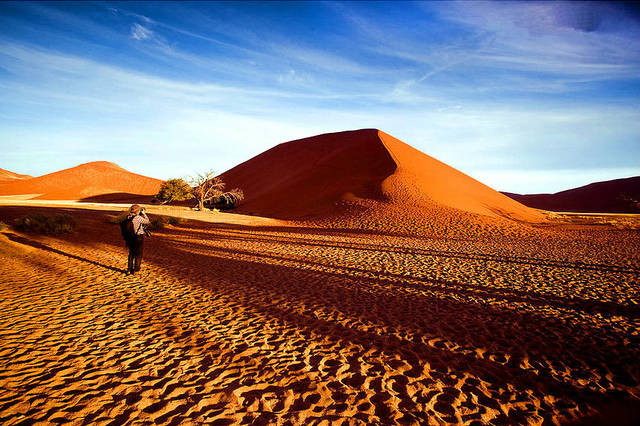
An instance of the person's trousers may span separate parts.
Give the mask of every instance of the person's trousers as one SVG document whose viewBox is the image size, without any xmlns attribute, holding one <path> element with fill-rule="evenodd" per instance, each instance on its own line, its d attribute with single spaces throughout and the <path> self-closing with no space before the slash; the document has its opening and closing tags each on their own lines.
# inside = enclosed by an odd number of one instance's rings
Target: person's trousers
<svg viewBox="0 0 640 426">
<path fill-rule="evenodd" d="M 127 245 L 129 249 L 128 262 L 128 272 L 135 272 L 139 271 L 142 263 L 144 240 L 144 236 L 138 235 L 134 240 L 130 241 Z"/>
</svg>

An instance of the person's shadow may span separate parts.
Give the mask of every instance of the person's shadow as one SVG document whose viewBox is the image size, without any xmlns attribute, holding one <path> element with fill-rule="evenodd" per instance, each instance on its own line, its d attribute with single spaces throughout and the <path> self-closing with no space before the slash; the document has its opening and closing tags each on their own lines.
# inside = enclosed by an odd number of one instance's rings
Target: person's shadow
<svg viewBox="0 0 640 426">
<path fill-rule="evenodd" d="M 3 234 L 9 238 L 9 240 L 39 249 L 45 250 L 54 253 L 62 255 L 70 258 L 88 263 L 108 269 L 116 272 L 120 272 L 124 273 L 126 270 L 117 268 L 107 265 L 85 258 L 56 249 L 48 246 L 44 244 L 37 241 L 30 240 L 12 233 L 4 232 Z"/>
</svg>

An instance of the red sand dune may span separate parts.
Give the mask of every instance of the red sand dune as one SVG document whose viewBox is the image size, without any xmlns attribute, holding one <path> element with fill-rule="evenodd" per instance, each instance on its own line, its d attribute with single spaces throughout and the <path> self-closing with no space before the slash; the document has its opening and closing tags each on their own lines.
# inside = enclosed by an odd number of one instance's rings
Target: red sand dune
<svg viewBox="0 0 640 426">
<path fill-rule="evenodd" d="M 14 182 L 18 180 L 29 179 L 33 177 L 29 175 L 18 174 L 7 170 L 6 170 L 0 168 L 0 183 L 5 183 Z"/>
<path fill-rule="evenodd" d="M 283 143 L 229 170 L 221 176 L 229 187 L 241 187 L 246 195 L 241 210 L 265 216 L 281 218 L 308 218 L 330 213 L 343 201 L 354 202 L 370 200 L 382 202 L 391 207 L 436 209 L 441 208 L 494 217 L 505 217 L 528 222 L 539 222 L 544 220 L 542 213 L 519 203 L 449 166 L 376 129 L 365 129 L 321 135 Z"/>
<path fill-rule="evenodd" d="M 38 177 L 10 183 L 0 183 L 0 195 L 37 194 L 36 199 L 62 200 L 79 200 L 99 195 L 114 193 L 121 193 L 147 195 L 157 194 L 162 181 L 130 172 L 113 163 L 102 161 L 92 162 Z"/>
<path fill-rule="evenodd" d="M 531 207 L 554 211 L 588 212 L 599 213 L 640 213 L 640 176 L 592 183 L 584 186 L 563 191 L 553 194 L 537 194 L 523 195 L 504 192 L 504 194 L 521 203 Z"/>
</svg>

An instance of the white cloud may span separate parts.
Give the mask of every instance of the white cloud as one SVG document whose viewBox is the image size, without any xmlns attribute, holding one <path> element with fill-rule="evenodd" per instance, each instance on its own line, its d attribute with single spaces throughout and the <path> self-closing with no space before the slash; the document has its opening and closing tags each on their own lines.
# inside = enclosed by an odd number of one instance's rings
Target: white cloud
<svg viewBox="0 0 640 426">
<path fill-rule="evenodd" d="M 137 40 L 145 40 L 149 39 L 153 36 L 154 32 L 151 30 L 137 23 L 133 23 L 130 30 L 131 37 Z"/>
</svg>

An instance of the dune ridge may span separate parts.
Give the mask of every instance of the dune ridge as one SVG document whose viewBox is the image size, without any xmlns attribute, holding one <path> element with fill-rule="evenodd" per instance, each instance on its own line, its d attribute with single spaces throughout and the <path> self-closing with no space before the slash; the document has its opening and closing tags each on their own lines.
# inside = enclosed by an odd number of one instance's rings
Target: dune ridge
<svg viewBox="0 0 640 426">
<path fill-rule="evenodd" d="M 0 183 L 0 195 L 39 194 L 33 199 L 54 200 L 79 200 L 98 195 L 114 193 L 123 193 L 145 195 L 152 195 L 158 192 L 162 181 L 127 171 L 116 164 L 104 161 L 97 161 L 83 164 L 70 168 L 37 177 L 9 183 Z"/>
<path fill-rule="evenodd" d="M 594 213 L 640 213 L 640 176 L 597 182 L 551 194 L 529 194 L 525 195 L 503 192 L 507 196 L 527 206 L 553 211 L 587 212 Z"/>
<path fill-rule="evenodd" d="M 28 179 L 32 178 L 32 176 L 23 174 L 20 174 L 3 169 L 0 168 L 0 183 L 4 183 L 13 182 L 17 180 Z"/>
<path fill-rule="evenodd" d="M 507 218 L 525 222 L 544 222 L 543 214 L 519 203 L 449 166 L 413 148 L 401 141 L 377 129 L 363 129 L 352 131 L 324 134 L 281 144 L 223 173 L 221 178 L 230 186 L 243 188 L 247 197 L 240 210 L 264 216 L 286 219 L 305 219 L 333 215 L 338 211 L 343 214 L 347 210 L 339 208 L 347 203 L 354 211 L 361 207 L 373 215 L 385 214 L 399 207 L 407 215 L 415 217 L 425 216 L 425 211 L 455 211 L 491 218 Z"/>
</svg>

